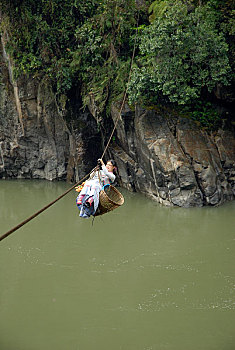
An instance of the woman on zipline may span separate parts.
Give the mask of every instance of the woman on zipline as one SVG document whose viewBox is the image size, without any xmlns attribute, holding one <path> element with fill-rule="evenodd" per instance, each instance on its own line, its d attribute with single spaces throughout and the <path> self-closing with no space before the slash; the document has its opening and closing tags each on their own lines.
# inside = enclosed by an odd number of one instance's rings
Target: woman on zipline
<svg viewBox="0 0 235 350">
<path fill-rule="evenodd" d="M 99 194 L 103 186 L 109 185 L 114 182 L 116 177 L 115 175 L 117 168 L 114 160 L 108 160 L 106 166 L 105 165 L 102 159 L 98 159 L 98 164 L 100 168 L 92 173 L 89 180 L 86 181 L 81 191 L 76 200 L 76 203 L 80 211 L 80 217 L 87 218 L 95 214 L 99 203 Z"/>
</svg>

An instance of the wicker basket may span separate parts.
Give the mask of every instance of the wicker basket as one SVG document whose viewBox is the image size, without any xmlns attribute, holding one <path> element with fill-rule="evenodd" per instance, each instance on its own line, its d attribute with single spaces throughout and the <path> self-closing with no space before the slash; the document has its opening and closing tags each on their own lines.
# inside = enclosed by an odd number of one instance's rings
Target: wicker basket
<svg viewBox="0 0 235 350">
<path fill-rule="evenodd" d="M 124 202 L 124 198 L 122 195 L 114 186 L 111 185 L 104 189 L 106 190 L 101 190 L 99 194 L 99 204 L 96 212 L 94 216 L 97 216 L 102 215 L 117 208 L 123 204 Z"/>
</svg>

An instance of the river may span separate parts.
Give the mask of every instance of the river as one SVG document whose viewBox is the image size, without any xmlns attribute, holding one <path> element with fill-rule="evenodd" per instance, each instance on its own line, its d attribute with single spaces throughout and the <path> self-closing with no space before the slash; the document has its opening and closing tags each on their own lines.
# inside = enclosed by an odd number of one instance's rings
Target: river
<svg viewBox="0 0 235 350">
<path fill-rule="evenodd" d="M 208 350 L 235 350 L 235 201 L 214 208 L 210 207 L 189 209 L 164 207 L 146 198 L 142 195 L 121 190 L 125 198 L 125 204 L 111 213 L 98 217 L 93 221 L 79 218 L 79 212 L 75 204 L 76 192 L 71 192 L 39 216 L 0 242 L 0 350 Z M 20 222 L 54 199 L 70 187 L 67 183 L 57 182 L 17 180 L 8 181 L 0 180 L 0 220 L 1 234 Z"/>
</svg>

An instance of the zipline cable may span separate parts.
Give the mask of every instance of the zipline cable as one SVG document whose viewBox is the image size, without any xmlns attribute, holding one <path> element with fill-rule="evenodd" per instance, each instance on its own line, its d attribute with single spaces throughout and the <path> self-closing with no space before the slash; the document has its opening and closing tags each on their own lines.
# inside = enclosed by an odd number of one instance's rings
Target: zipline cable
<svg viewBox="0 0 235 350">
<path fill-rule="evenodd" d="M 85 176 L 78 182 L 70 188 L 57 198 L 29 217 L 2 235 L 0 237 L 0 241 L 1 241 L 17 230 L 36 217 L 55 203 L 62 198 L 77 186 L 83 182 L 93 171 L 97 169 L 97 167 L 95 167 Z M 101 157 L 101 159 L 102 159 L 108 148 L 111 141 L 119 120 L 121 116 L 122 110 L 124 106 L 127 94 L 127 88 L 130 80 L 135 53 L 136 47 L 136 41 L 138 29 L 139 15 L 138 13 L 136 32 L 133 51 L 132 56 L 129 74 L 127 85 L 123 98 L 120 110 L 117 118 L 115 122 L 114 127 L 112 131 L 106 146 Z"/>
<path fill-rule="evenodd" d="M 78 182 L 70 188 L 67 190 L 61 195 L 47 205 L 45 206 L 25 220 L 2 235 L 0 237 L 0 241 L 1 241 L 12 233 L 33 219 L 51 206 L 55 203 L 62 198 L 77 186 L 83 182 L 96 168 L 96 166 L 90 173 L 85 176 Z"/>
</svg>

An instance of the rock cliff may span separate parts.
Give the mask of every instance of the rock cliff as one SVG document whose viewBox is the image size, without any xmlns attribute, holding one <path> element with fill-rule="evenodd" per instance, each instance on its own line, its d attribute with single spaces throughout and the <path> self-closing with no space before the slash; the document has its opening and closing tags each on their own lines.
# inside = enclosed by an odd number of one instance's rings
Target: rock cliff
<svg viewBox="0 0 235 350">
<path fill-rule="evenodd" d="M 95 120 L 88 111 L 82 112 L 79 97 L 74 99 L 66 111 L 61 107 L 62 103 L 58 104 L 55 95 L 45 81 L 41 80 L 22 78 L 15 82 L 13 78 L 11 62 L 4 49 L 3 40 L 0 52 L 0 178 L 35 178 L 39 179 L 77 181 L 93 168 L 97 152 L 101 144 L 101 136 Z"/>
<path fill-rule="evenodd" d="M 233 131 L 220 130 L 212 135 L 200 129 L 194 122 L 187 118 L 168 115 L 162 116 L 159 112 L 152 110 L 145 110 L 137 107 L 134 113 L 127 108 L 123 112 L 117 127 L 117 142 L 112 144 L 110 151 L 111 155 L 116 159 L 123 185 L 127 188 L 144 193 L 162 203 L 166 205 L 173 205 L 187 207 L 210 205 L 217 205 L 234 198 L 235 194 L 235 139 Z M 112 116 L 115 121 L 119 114 L 119 106 L 113 104 L 112 109 Z"/>
</svg>

